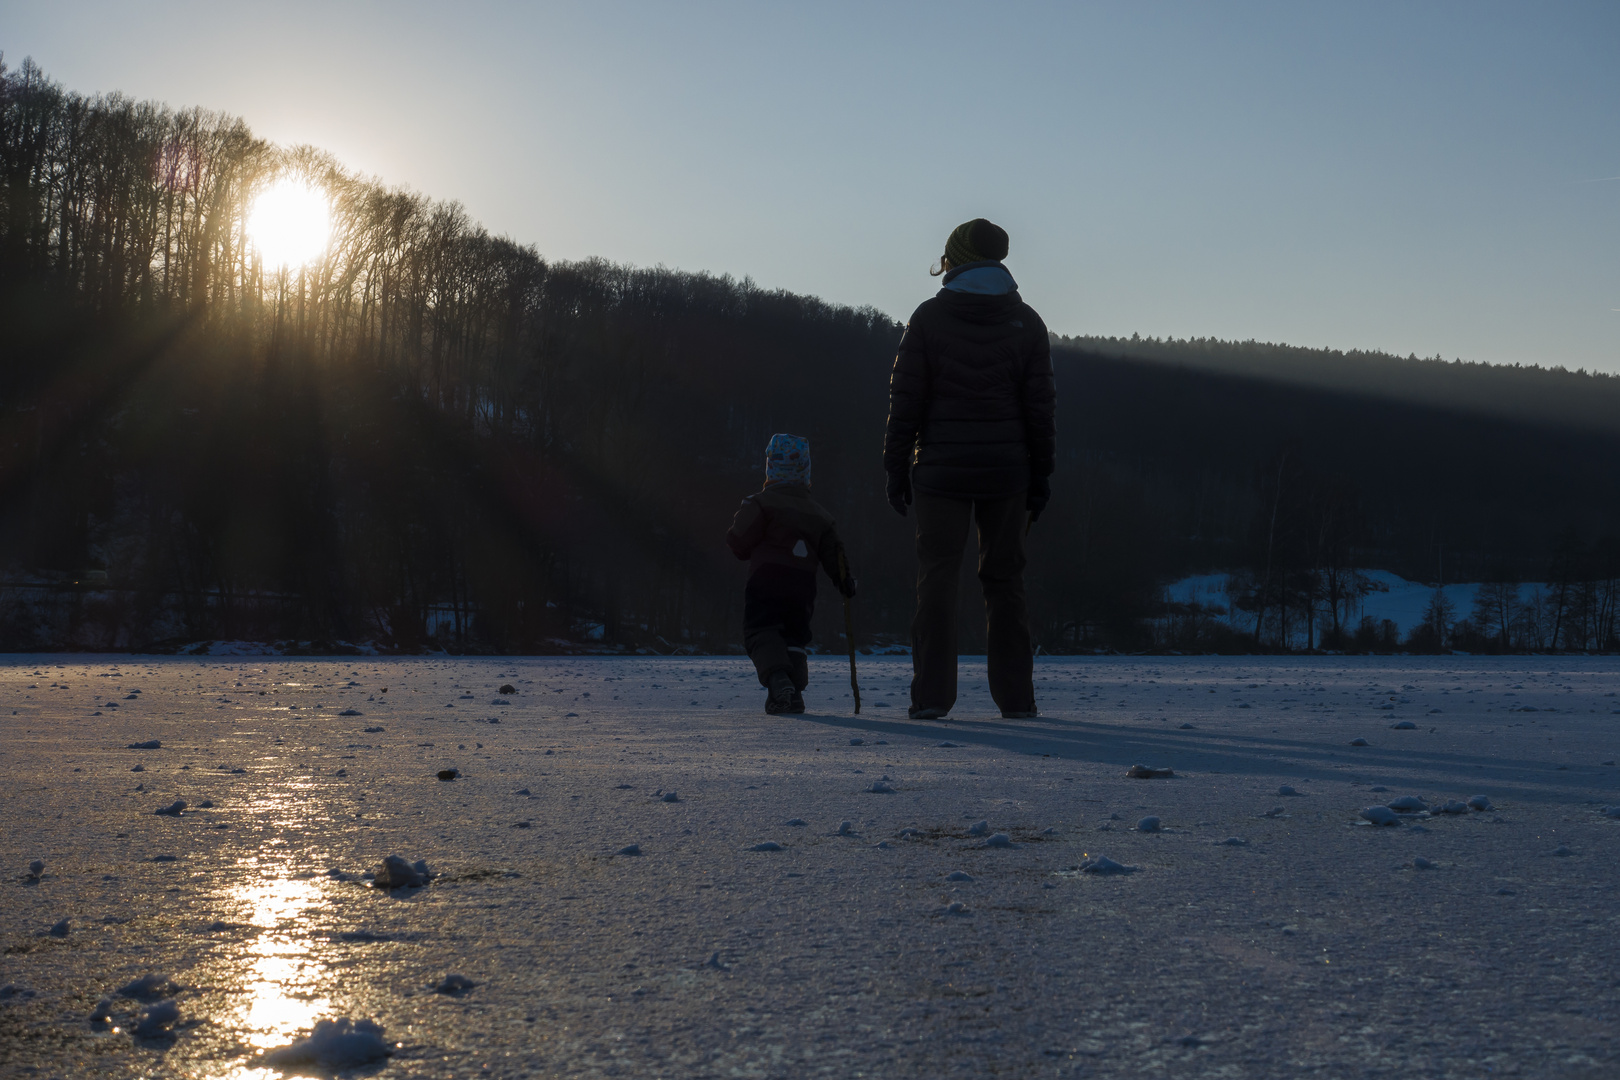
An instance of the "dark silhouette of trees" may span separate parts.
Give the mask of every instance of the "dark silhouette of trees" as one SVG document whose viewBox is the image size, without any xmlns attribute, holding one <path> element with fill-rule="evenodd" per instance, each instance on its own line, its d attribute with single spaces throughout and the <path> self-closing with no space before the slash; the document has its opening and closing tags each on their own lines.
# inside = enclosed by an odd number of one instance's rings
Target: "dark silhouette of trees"
<svg viewBox="0 0 1620 1080">
<path fill-rule="evenodd" d="M 0 646 L 143 647 L 202 639 L 375 640 L 401 648 L 550 650 L 585 641 L 619 649 L 731 649 L 740 637 L 740 577 L 720 538 L 738 499 L 760 483 L 762 447 L 775 430 L 806 434 L 814 445 L 817 496 L 835 512 L 863 585 L 859 626 L 871 643 L 906 639 L 914 594 L 910 524 L 887 511 L 878 452 L 889 369 L 902 327 L 886 316 L 708 274 L 551 259 L 473 223 L 462 208 L 357 176 L 312 147 L 274 147 L 225 114 L 68 92 L 27 62 L 0 72 Z M 1396 648 L 1391 627 L 1349 624 L 1375 567 L 1427 581 L 1437 533 L 1448 538 L 1443 577 L 1549 582 L 1491 617 L 1501 647 L 1614 648 L 1620 530 L 1620 396 L 1607 376 L 1225 343 L 1139 340 L 1055 339 L 1062 433 L 1052 504 L 1030 535 L 1032 619 L 1041 648 Z M 257 194 L 290 178 L 330 198 L 334 233 L 326 255 L 291 270 L 264 265 L 246 228 Z M 1243 569 L 1255 640 L 1239 641 L 1203 607 L 1165 604 L 1161 587 L 1184 573 Z M 963 609 L 963 647 L 982 641 L 982 616 Z M 824 610 L 817 639 L 836 644 L 842 625 Z"/>
</svg>

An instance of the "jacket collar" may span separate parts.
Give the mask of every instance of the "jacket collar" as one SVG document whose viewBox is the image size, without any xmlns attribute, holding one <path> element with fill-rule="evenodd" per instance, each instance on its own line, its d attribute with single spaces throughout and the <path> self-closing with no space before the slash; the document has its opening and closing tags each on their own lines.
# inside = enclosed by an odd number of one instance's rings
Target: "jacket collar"
<svg viewBox="0 0 1620 1080">
<path fill-rule="evenodd" d="M 1016 282 L 1002 263 L 991 260 L 983 260 L 952 268 L 942 279 L 943 288 L 956 292 L 998 296 L 1015 292 L 1017 288 Z"/>
</svg>

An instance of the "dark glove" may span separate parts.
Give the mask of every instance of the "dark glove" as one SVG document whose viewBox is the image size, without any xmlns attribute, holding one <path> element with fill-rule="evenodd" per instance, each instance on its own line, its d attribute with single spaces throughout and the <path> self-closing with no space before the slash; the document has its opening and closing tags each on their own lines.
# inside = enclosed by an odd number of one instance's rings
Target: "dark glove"
<svg viewBox="0 0 1620 1080">
<path fill-rule="evenodd" d="M 894 472 L 889 474 L 887 486 L 887 498 L 889 503 L 898 514 L 904 518 L 907 514 L 907 508 L 913 501 L 912 487 L 909 472 Z"/>
<path fill-rule="evenodd" d="M 852 576 L 848 576 L 844 580 L 838 587 L 843 596 L 850 598 L 854 598 L 858 590 L 858 581 Z"/>
<path fill-rule="evenodd" d="M 1031 523 L 1038 519 L 1050 500 L 1050 480 L 1048 476 L 1032 477 L 1026 493 L 1026 509 L 1029 513 L 1029 519 Z"/>
</svg>

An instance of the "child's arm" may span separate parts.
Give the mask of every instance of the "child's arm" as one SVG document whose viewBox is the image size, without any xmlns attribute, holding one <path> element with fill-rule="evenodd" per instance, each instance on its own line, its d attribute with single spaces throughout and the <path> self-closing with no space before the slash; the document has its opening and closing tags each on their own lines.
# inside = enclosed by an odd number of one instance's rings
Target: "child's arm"
<svg viewBox="0 0 1620 1080">
<path fill-rule="evenodd" d="M 848 564 L 847 554 L 834 526 L 830 524 L 821 537 L 818 549 L 818 556 L 822 565 L 838 590 L 847 597 L 854 597 L 858 585 Z"/>
<path fill-rule="evenodd" d="M 756 501 L 752 497 L 744 499 L 726 536 L 726 542 L 738 560 L 747 560 L 756 546 L 763 540 L 765 532 L 765 515 Z"/>
</svg>

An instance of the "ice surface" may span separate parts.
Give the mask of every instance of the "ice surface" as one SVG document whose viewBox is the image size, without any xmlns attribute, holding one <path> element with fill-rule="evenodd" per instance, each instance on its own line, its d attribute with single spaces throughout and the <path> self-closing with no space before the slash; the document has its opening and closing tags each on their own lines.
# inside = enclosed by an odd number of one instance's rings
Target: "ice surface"
<svg viewBox="0 0 1620 1080">
<path fill-rule="evenodd" d="M 1602 657 L 1038 657 L 1039 718 L 1010 727 L 989 698 L 982 659 L 966 659 L 950 726 L 883 709 L 852 716 L 846 656 L 812 657 L 806 716 L 766 718 L 749 662 L 733 658 L 73 657 L 0 659 L 0 738 L 9 771 L 0 852 L 13 869 L 0 880 L 0 1073 L 17 1076 L 272 1080 L 287 1073 L 394 1076 L 1177 1076 L 1604 1076 L 1620 1074 L 1620 1034 L 1608 1002 L 1620 951 L 1604 920 L 1620 878 L 1606 806 L 1620 805 L 1620 728 L 1612 727 L 1620 660 Z M 317 1022 L 347 1015 L 386 1025 L 392 1057 L 351 1065 L 264 1056 L 310 1041 Z M 1377 786 L 1443 808 L 1483 791 L 1506 809 L 1427 818 L 1428 831 L 1347 827 Z M 863 657 L 863 697 L 905 700 L 909 657 Z M 387 852 L 438 870 L 429 888 L 366 888 Z M 144 1008 L 173 999 L 181 1017 L 153 1040 L 128 1037 Z M 1407 715 L 1429 717 L 1421 730 L 1353 751 L 1346 742 Z M 115 990 L 159 970 L 183 985 L 132 1001 Z M 448 970 L 480 983 L 459 995 L 433 994 Z M 1127 779 L 1132 763 L 1174 767 L 1174 779 Z M 859 793 L 879 775 L 905 778 L 880 800 Z M 1129 828 L 1146 814 L 1178 825 L 1155 836 Z M 748 849 L 771 835 L 796 840 L 765 858 Z M 1260 817 L 1284 785 L 1289 813 Z M 181 819 L 151 813 L 176 799 L 190 804 Z M 452 764 L 468 776 L 440 784 L 434 772 Z M 483 706 L 509 681 L 511 706 Z"/>
</svg>

